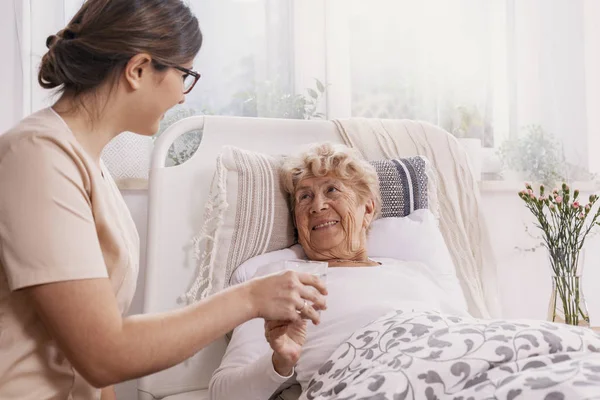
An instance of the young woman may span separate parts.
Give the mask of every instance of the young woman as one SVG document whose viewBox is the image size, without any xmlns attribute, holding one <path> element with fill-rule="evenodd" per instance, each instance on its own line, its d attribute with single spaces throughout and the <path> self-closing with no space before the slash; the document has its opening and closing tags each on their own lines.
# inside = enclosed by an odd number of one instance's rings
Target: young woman
<svg viewBox="0 0 600 400">
<path fill-rule="evenodd" d="M 314 276 L 290 272 L 259 279 L 227 290 L 188 307 L 161 314 L 123 317 L 134 295 L 138 264 L 139 237 L 122 197 L 100 159 L 103 147 L 123 130 L 145 135 L 155 134 L 165 111 L 184 100 L 200 76 L 191 66 L 203 39 L 196 19 L 181 0 L 88 0 L 63 30 L 47 39 L 48 51 L 40 63 L 39 82 L 45 88 L 58 88 L 60 96 L 55 104 L 28 117 L 0 138 L 0 399 L 98 399 L 101 395 L 100 388 L 161 370 L 181 362 L 239 324 L 253 318 L 294 321 L 305 317 L 318 324 L 317 310 L 325 307 L 325 286 Z M 110 388 L 102 391 L 102 398 L 115 398 Z M 314 307 L 305 307 L 305 301 L 316 303 Z"/>
</svg>

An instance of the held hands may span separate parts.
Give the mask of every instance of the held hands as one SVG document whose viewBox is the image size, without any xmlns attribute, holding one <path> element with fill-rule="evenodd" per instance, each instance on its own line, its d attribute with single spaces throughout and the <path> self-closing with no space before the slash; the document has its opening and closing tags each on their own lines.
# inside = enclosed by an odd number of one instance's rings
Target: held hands
<svg viewBox="0 0 600 400">
<path fill-rule="evenodd" d="M 307 322 L 304 320 L 298 320 L 293 322 L 287 321 L 265 321 L 265 337 L 274 352 L 272 360 L 275 371 L 280 375 L 285 376 L 289 376 L 300 357 L 301 351 L 306 339 L 306 326 Z"/>
<path fill-rule="evenodd" d="M 247 283 L 250 285 L 250 298 L 257 317 L 267 320 L 294 322 L 300 322 L 304 319 L 309 319 L 315 324 L 319 324 L 320 318 L 317 311 L 326 309 L 325 296 L 327 292 L 324 284 L 318 277 L 305 273 L 300 273 L 293 271 L 286 271 L 251 280 Z"/>
</svg>

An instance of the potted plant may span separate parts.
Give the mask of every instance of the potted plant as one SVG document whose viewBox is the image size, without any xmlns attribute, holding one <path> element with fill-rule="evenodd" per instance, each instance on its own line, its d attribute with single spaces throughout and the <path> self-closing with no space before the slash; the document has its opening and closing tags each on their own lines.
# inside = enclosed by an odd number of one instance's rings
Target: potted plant
<svg viewBox="0 0 600 400">
<path fill-rule="evenodd" d="M 583 253 L 586 238 L 595 226 L 599 224 L 600 208 L 594 212 L 592 211 L 599 197 L 594 194 L 590 195 L 587 202 L 580 198 L 579 190 L 572 191 L 567 184 L 563 183 L 560 188 L 555 189 L 547 193 L 544 185 L 540 185 L 538 194 L 534 193 L 531 184 L 526 184 L 524 189 L 517 194 L 524 201 L 526 206 L 532 213 L 536 220 L 535 226 L 541 230 L 542 246 L 547 249 L 549 260 L 553 275 L 552 280 L 552 292 L 549 308 L 548 319 L 553 322 L 559 322 L 572 325 L 589 326 L 590 321 L 586 303 L 582 290 L 581 277 L 583 265 Z"/>
<path fill-rule="evenodd" d="M 553 136 L 545 132 L 541 126 L 537 125 L 531 125 L 524 128 L 526 133 L 518 138 L 504 141 L 499 148 L 498 154 L 503 166 L 503 174 L 506 180 L 529 180 L 551 186 L 565 179 L 564 172 L 566 165 L 561 146 Z"/>
<path fill-rule="evenodd" d="M 315 78 L 315 87 L 306 88 L 306 94 L 299 94 L 293 93 L 277 80 L 262 82 L 253 86 L 251 89 L 238 92 L 234 95 L 231 103 L 220 113 L 226 115 L 234 115 L 254 117 L 280 118 L 299 119 L 307 119 L 324 118 L 323 114 L 317 111 L 318 106 L 326 91 L 326 86 L 319 80 Z"/>
</svg>

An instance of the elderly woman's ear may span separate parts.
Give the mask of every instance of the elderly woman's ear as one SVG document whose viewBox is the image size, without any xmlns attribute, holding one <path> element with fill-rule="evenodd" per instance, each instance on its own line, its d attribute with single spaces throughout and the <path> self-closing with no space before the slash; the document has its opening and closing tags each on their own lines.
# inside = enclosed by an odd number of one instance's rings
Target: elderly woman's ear
<svg viewBox="0 0 600 400">
<path fill-rule="evenodd" d="M 365 204 L 365 212 L 363 220 L 363 228 L 368 231 L 369 227 L 373 220 L 375 215 L 376 207 L 376 206 L 375 202 L 373 198 L 369 198 Z"/>
</svg>

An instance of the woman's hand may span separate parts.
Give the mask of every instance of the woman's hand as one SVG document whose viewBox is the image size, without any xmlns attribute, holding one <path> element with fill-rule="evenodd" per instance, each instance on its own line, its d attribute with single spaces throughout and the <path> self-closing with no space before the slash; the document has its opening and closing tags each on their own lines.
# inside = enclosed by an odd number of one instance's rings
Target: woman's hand
<svg viewBox="0 0 600 400">
<path fill-rule="evenodd" d="M 289 376 L 300 357 L 306 338 L 306 321 L 302 320 L 292 322 L 286 321 L 265 321 L 265 336 L 267 340 L 274 352 L 273 357 L 273 365 L 276 372 L 280 375 L 285 376 Z"/>
<path fill-rule="evenodd" d="M 250 300 L 255 311 L 255 316 L 269 320 L 274 320 L 295 322 L 303 319 L 309 319 L 315 324 L 319 323 L 320 317 L 317 311 L 326 309 L 325 296 L 327 292 L 325 285 L 318 277 L 310 274 L 291 271 L 286 271 L 259 278 L 253 279 L 248 282 L 250 289 Z"/>
</svg>

